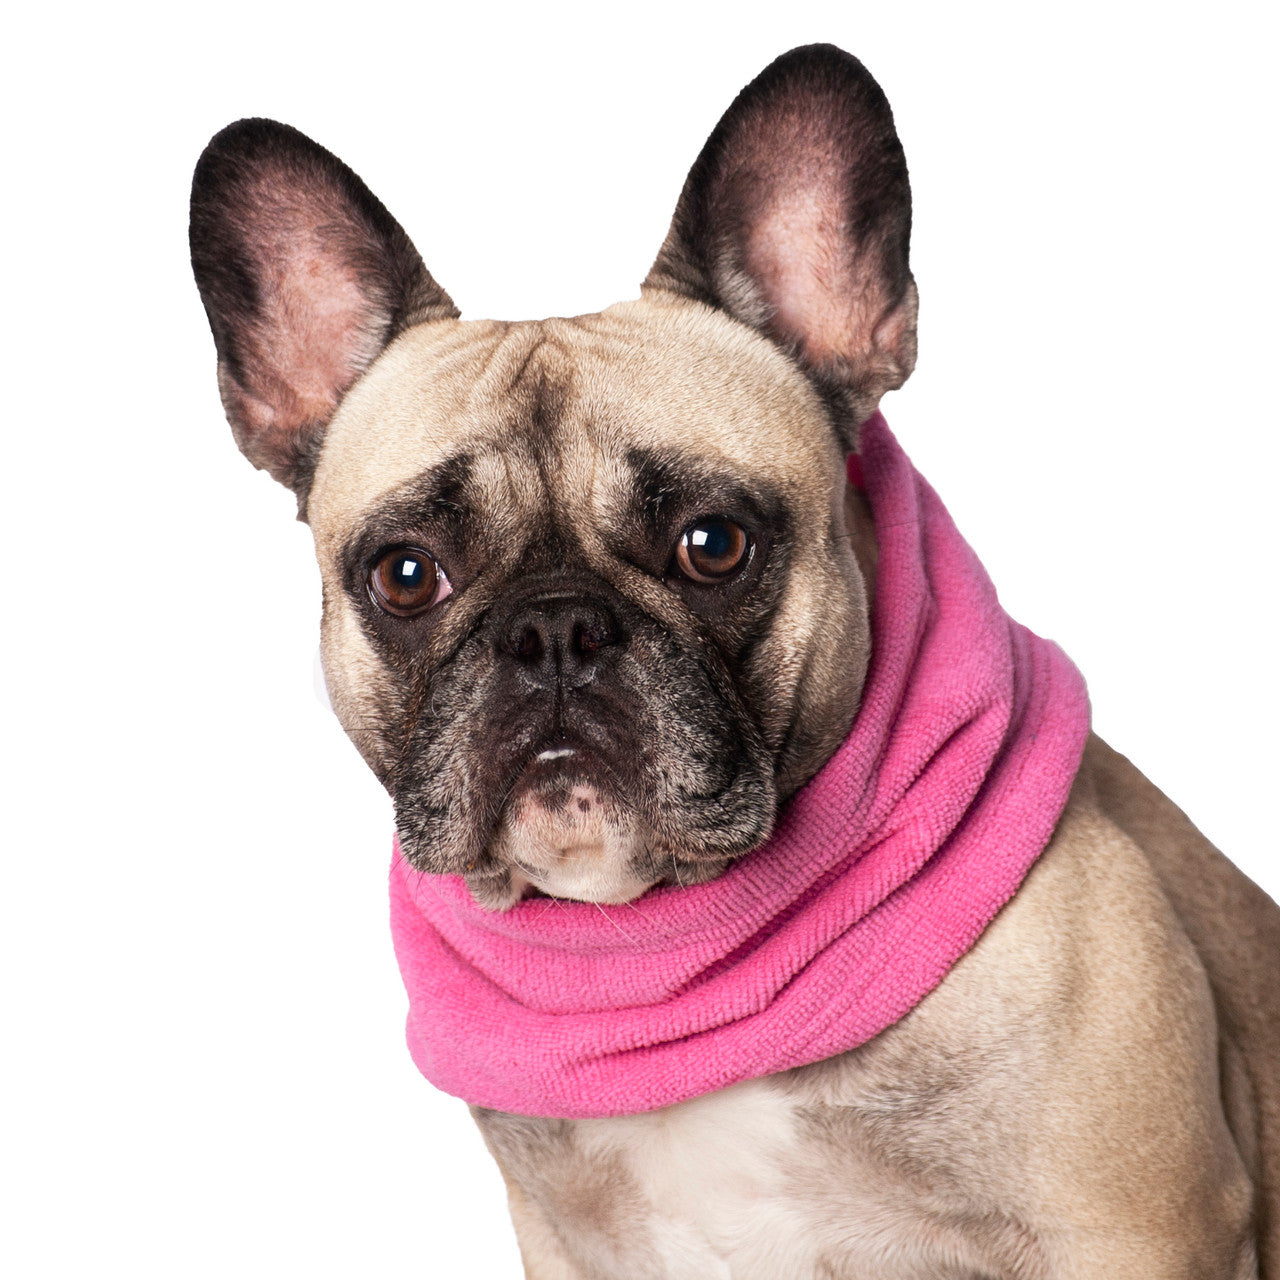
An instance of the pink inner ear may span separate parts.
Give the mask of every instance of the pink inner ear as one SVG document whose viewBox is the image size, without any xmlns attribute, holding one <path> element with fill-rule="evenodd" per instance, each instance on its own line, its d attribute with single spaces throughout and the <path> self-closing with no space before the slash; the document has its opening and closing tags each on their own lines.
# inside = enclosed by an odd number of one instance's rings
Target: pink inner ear
<svg viewBox="0 0 1280 1280">
<path fill-rule="evenodd" d="M 275 183 L 265 179 L 253 194 L 259 235 L 250 245 L 259 265 L 259 311 L 245 365 L 251 404 L 246 406 L 260 430 L 291 431 L 328 419 L 344 392 L 378 352 L 389 318 L 360 277 L 352 258 L 350 217 L 321 192 L 290 201 Z M 340 217 L 348 224 L 338 229 Z"/>
<path fill-rule="evenodd" d="M 755 278 L 772 313 L 771 326 L 781 339 L 797 344 L 810 364 L 821 365 L 836 359 L 848 359 L 867 347 L 877 317 L 876 299 L 867 298 L 867 283 L 854 269 L 850 249 L 842 233 L 840 193 L 830 175 L 818 175 L 820 180 L 812 185 L 803 183 L 769 206 L 752 229 L 747 248 L 747 271 Z"/>
<path fill-rule="evenodd" d="M 893 300 L 886 297 L 877 243 L 860 244 L 850 223 L 859 179 L 861 130 L 849 125 L 847 103 L 821 94 L 814 98 L 802 96 L 759 116 L 745 130 L 735 162 L 736 181 L 752 191 L 746 225 L 743 266 L 769 311 L 769 327 L 779 340 L 796 346 L 801 357 L 812 366 L 866 362 L 878 349 L 892 351 L 902 337 L 902 318 L 886 316 Z"/>
</svg>

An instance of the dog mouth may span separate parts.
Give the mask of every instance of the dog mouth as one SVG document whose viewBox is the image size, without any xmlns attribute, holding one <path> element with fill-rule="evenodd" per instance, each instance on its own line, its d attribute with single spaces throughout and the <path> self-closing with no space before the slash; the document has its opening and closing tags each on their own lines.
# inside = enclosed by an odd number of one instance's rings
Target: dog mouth
<svg viewBox="0 0 1280 1280">
<path fill-rule="evenodd" d="M 488 850 L 489 861 L 507 869 L 508 883 L 502 895 L 507 906 L 530 894 L 601 903 L 624 903 L 638 897 L 662 878 L 656 866 L 656 835 L 630 801 L 613 768 L 584 743 L 561 736 L 535 750 L 507 792 Z"/>
<path fill-rule="evenodd" d="M 731 769 L 714 778 L 712 788 L 664 794 L 664 768 L 646 755 L 643 740 L 595 742 L 588 722 L 585 734 L 569 736 L 560 728 L 547 737 L 528 736 L 520 749 L 471 756 L 489 766 L 471 771 L 468 786 L 439 786 L 433 792 L 412 785 L 396 789 L 397 824 L 403 856 L 420 872 L 460 875 L 474 900 L 486 909 L 505 911 L 528 895 L 612 905 L 628 903 L 657 886 L 685 887 L 716 878 L 735 859 L 764 841 L 773 824 L 772 796 L 749 771 Z"/>
</svg>

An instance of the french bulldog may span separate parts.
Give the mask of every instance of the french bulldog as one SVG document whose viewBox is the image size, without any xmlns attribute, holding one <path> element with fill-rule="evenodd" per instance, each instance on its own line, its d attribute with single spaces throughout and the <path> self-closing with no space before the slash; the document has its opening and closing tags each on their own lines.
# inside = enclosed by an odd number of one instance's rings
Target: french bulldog
<svg viewBox="0 0 1280 1280">
<path fill-rule="evenodd" d="M 313 534 L 323 582 L 322 662 L 336 716 L 393 799 L 400 852 L 417 871 L 461 876 L 477 902 L 498 913 L 534 895 L 612 905 L 713 880 L 768 839 L 787 803 L 843 742 L 858 709 L 871 654 L 878 548 L 865 494 L 845 476 L 863 424 L 916 363 L 916 289 L 908 264 L 910 199 L 905 162 L 884 94 L 858 61 L 831 46 L 807 46 L 780 57 L 735 99 L 695 163 L 641 297 L 592 316 L 531 322 L 464 321 L 398 225 L 349 168 L 297 131 L 267 120 L 241 120 L 213 138 L 195 171 L 190 228 L 194 270 L 216 343 L 221 399 L 242 452 L 292 490 Z M 1280 1276 L 1280 913 L 1123 757 L 1092 737 L 1051 840 L 1012 899 L 935 989 L 890 1028 L 850 1052 L 639 1114 L 573 1121 L 473 1109 L 505 1180 L 527 1276 L 542 1280 L 1130 1277 L 1196 1280 Z"/>
</svg>

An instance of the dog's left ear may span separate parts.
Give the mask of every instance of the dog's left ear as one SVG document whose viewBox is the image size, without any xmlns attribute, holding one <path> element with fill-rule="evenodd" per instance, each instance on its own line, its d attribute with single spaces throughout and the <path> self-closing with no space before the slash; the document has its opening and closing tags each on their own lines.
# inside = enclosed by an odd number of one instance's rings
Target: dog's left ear
<svg viewBox="0 0 1280 1280">
<path fill-rule="evenodd" d="M 645 285 L 675 291 L 719 308 L 770 336 L 827 385 L 837 387 L 848 401 L 852 430 L 873 412 L 884 392 L 902 386 L 915 364 L 917 293 L 909 268 L 910 195 L 906 163 L 885 94 L 858 60 L 831 45 L 798 47 L 776 60 L 740 93 L 715 129 L 689 174 L 667 238 Z"/>
</svg>

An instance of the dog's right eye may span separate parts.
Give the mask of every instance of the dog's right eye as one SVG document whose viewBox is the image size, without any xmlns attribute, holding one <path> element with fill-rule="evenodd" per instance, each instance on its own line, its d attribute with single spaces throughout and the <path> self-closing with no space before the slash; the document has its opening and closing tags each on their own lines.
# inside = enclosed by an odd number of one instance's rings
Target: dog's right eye
<svg viewBox="0 0 1280 1280">
<path fill-rule="evenodd" d="M 380 608 L 396 616 L 409 617 L 421 613 L 451 593 L 452 587 L 440 566 L 427 552 L 415 547 L 397 547 L 382 553 L 371 567 L 368 577 L 368 588 L 371 597 Z"/>
</svg>

